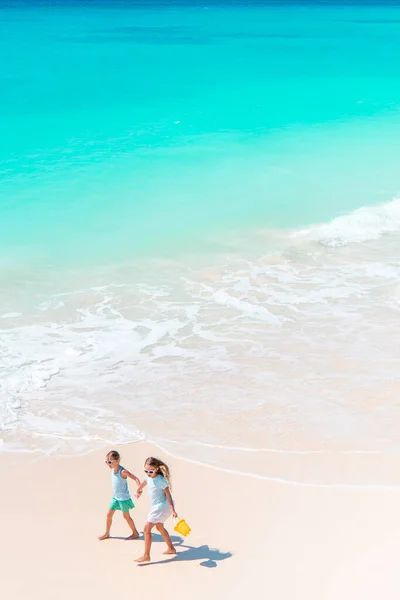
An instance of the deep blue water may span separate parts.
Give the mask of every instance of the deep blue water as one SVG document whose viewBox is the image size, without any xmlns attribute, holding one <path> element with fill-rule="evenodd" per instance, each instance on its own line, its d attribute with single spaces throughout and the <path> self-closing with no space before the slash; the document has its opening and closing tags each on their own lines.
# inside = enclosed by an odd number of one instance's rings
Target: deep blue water
<svg viewBox="0 0 400 600">
<path fill-rule="evenodd" d="M 1 171 L 0 246 L 7 261 L 31 259 L 76 262 L 84 250 L 96 261 L 103 262 L 111 255 L 117 260 L 139 254 L 202 250 L 207 244 L 255 227 L 291 228 L 331 218 L 363 205 L 390 200 L 397 191 L 399 154 L 396 141 L 400 95 L 400 10 L 394 3 L 256 2 L 77 2 L 1 2 L 0 51 L 4 59 L 0 67 L 0 165 Z"/>
</svg>

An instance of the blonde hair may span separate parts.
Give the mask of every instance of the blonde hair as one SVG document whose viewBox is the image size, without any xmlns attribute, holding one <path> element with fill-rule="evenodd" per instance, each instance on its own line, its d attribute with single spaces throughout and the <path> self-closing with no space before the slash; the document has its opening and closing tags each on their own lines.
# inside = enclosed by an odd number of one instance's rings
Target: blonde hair
<svg viewBox="0 0 400 600">
<path fill-rule="evenodd" d="M 109 452 L 108 452 L 106 456 L 106 458 L 110 458 L 114 460 L 120 460 L 120 455 L 117 451 L 113 450 Z"/>
<path fill-rule="evenodd" d="M 171 485 L 171 477 L 169 468 L 164 462 L 157 458 L 152 457 L 148 457 L 145 462 L 145 466 L 148 465 L 155 468 L 158 472 L 159 471 L 166 480 L 169 486 Z"/>
</svg>

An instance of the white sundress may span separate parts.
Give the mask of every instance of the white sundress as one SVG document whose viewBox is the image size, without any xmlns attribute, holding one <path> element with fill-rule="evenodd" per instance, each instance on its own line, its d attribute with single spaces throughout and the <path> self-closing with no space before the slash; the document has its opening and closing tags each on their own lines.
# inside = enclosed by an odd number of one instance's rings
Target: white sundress
<svg viewBox="0 0 400 600">
<path fill-rule="evenodd" d="M 158 475 L 154 478 L 146 477 L 147 486 L 151 504 L 150 510 L 148 516 L 148 522 L 154 524 L 161 523 L 163 524 L 172 514 L 172 509 L 164 491 L 168 487 L 168 483 L 162 475 Z"/>
</svg>

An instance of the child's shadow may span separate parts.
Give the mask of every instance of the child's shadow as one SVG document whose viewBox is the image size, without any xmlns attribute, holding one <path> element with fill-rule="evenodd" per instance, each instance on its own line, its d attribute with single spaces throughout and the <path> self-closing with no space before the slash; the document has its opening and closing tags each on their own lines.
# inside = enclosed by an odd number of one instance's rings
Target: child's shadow
<svg viewBox="0 0 400 600">
<path fill-rule="evenodd" d="M 216 549 L 211 549 L 208 545 L 204 545 L 197 547 L 193 547 L 183 543 L 182 538 L 175 536 L 171 536 L 171 539 L 174 545 L 186 549 L 183 551 L 177 552 L 177 554 L 163 560 L 147 563 L 142 563 L 137 566 L 142 567 L 168 563 L 174 561 L 174 562 L 193 561 L 200 560 L 199 566 L 210 568 L 218 567 L 217 562 L 231 557 L 233 553 L 229 552 L 223 553 Z M 153 535 L 153 542 L 163 542 L 163 538 L 158 535 Z"/>
</svg>

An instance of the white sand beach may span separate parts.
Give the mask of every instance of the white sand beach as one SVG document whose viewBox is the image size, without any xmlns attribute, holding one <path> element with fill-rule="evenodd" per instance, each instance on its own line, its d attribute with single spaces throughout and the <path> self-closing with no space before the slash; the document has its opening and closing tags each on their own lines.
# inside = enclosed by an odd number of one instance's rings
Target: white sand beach
<svg viewBox="0 0 400 600">
<path fill-rule="evenodd" d="M 165 455 L 148 442 L 119 446 L 123 465 L 143 477 L 143 460 L 149 455 L 160 456 L 170 465 L 177 510 L 191 526 L 193 532 L 184 540 L 174 535 L 178 555 L 171 558 L 163 555 L 164 543 L 155 535 L 151 563 L 139 567 L 134 561 L 142 552 L 144 541 L 124 541 L 129 531 L 121 515 L 116 512 L 111 539 L 99 543 L 96 537 L 104 532 L 105 515 L 111 494 L 109 472 L 104 463 L 105 452 L 97 452 L 80 457 L 60 458 L 5 454 L 1 466 L 2 493 L 0 499 L 2 520 L 1 551 L 1 576 L 2 598 L 20 600 L 106 599 L 139 595 L 146 598 L 239 599 L 246 597 L 270 598 L 274 600 L 364 600 L 380 598 L 397 600 L 399 596 L 398 567 L 400 556 L 400 520 L 399 515 L 400 489 L 315 487 L 272 482 L 209 468 Z M 149 506 L 146 490 L 132 514 L 139 529 L 143 527 Z M 172 522 L 167 522 L 167 528 L 172 531 Z"/>
</svg>

